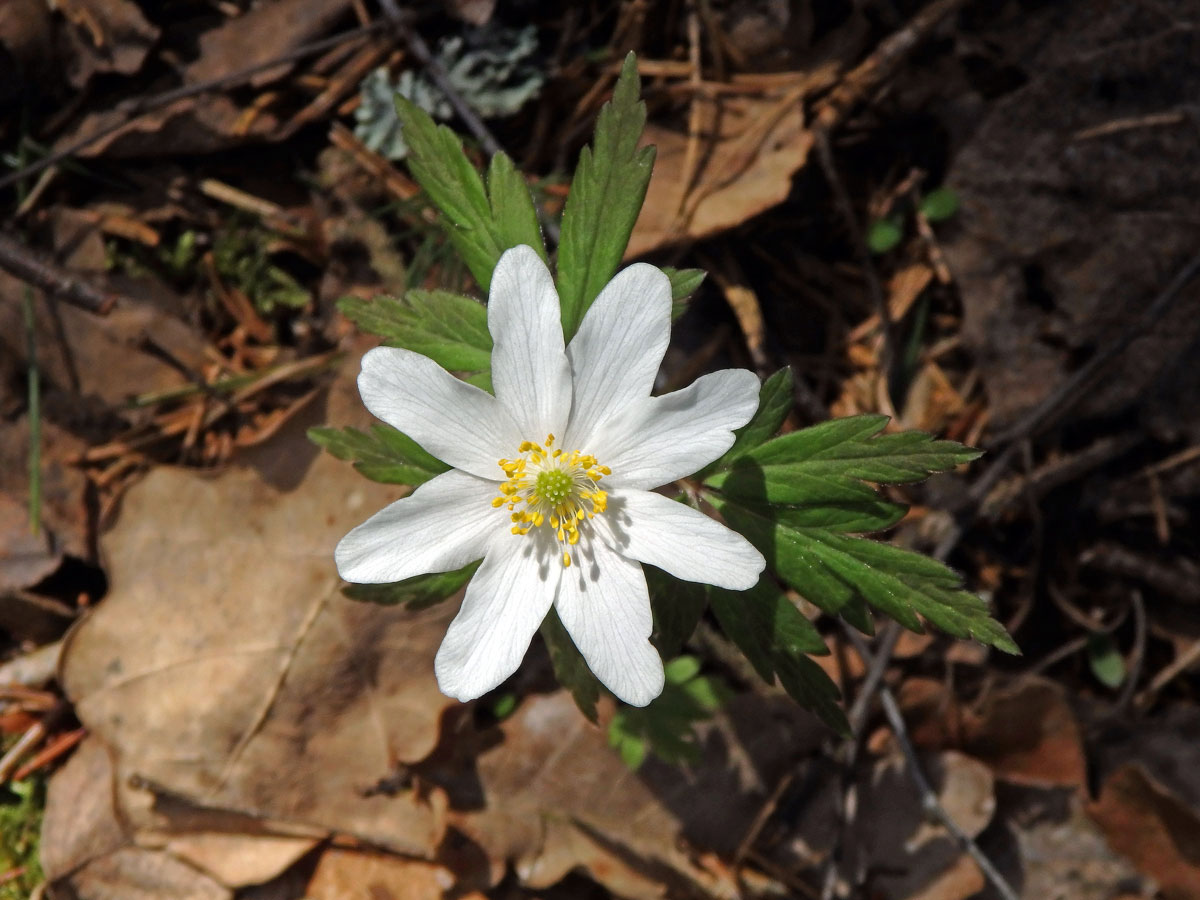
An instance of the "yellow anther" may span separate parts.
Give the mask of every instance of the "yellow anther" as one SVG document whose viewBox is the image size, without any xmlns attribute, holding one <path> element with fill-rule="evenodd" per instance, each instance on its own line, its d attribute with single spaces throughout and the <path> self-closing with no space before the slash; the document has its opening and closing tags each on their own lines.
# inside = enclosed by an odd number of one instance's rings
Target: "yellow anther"
<svg viewBox="0 0 1200 900">
<path fill-rule="evenodd" d="M 548 433 L 544 442 L 524 441 L 518 446 L 519 456 L 514 459 L 503 458 L 497 461 L 506 478 L 498 485 L 499 496 L 492 499 L 493 508 L 508 507 L 513 534 L 524 535 L 548 523 L 557 540 L 565 546 L 574 546 L 581 541 L 580 523 L 605 511 L 607 494 L 598 488 L 599 480 L 612 471 L 599 464 L 595 456 L 580 451 L 553 447 L 556 437 Z M 563 550 L 564 567 L 571 564 L 570 552 Z"/>
</svg>

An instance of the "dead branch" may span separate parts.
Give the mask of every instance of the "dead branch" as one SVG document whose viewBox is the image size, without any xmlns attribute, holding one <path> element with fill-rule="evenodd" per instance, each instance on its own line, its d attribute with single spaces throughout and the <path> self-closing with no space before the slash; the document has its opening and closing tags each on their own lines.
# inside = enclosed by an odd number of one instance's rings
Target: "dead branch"
<svg viewBox="0 0 1200 900">
<path fill-rule="evenodd" d="M 101 316 L 107 315 L 120 299 L 118 294 L 103 292 L 61 268 L 57 264 L 11 237 L 0 232 L 0 267 L 25 283 L 51 294 L 72 305 Z"/>
</svg>

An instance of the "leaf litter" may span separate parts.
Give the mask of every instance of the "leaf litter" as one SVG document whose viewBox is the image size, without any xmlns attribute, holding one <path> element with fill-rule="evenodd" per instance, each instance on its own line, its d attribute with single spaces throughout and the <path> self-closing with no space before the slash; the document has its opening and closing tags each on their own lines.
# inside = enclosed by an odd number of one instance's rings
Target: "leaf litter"
<svg viewBox="0 0 1200 900">
<path fill-rule="evenodd" d="M 42 853 L 48 874 L 81 896 L 334 896 L 368 888 L 400 897 L 524 890 L 553 895 L 555 881 L 578 870 L 617 896 L 720 895 L 814 883 L 838 841 L 840 780 L 853 781 L 866 798 L 854 827 L 867 879 L 838 889 L 947 900 L 979 891 L 979 869 L 920 820 L 888 729 L 868 733 L 869 756 L 851 773 L 827 766 L 819 730 L 776 694 L 749 694 L 717 644 L 694 640 L 740 691 L 727 712 L 700 730 L 701 761 L 680 771 L 651 760 L 634 776 L 563 693 L 539 694 L 545 658 L 533 658 L 515 714 L 498 723 L 449 709 L 432 684 L 429 659 L 450 610 L 359 605 L 342 597 L 324 561 L 356 493 L 368 509 L 398 495 L 313 452 L 300 431 L 326 420 L 312 400 L 218 474 L 160 468 L 122 496 L 127 477 L 172 455 L 122 452 L 104 483 L 72 462 L 115 431 L 101 423 L 133 393 L 191 391 L 174 414 L 182 423 L 211 398 L 195 385 L 216 340 L 237 366 L 258 372 L 287 326 L 323 329 L 327 344 L 288 337 L 305 355 L 346 335 L 328 301 L 406 288 L 414 271 L 378 223 L 414 229 L 433 248 L 423 209 L 375 217 L 379 196 L 412 205 L 416 187 L 385 161 L 337 136 L 353 112 L 354 72 L 401 59 L 391 44 L 359 40 L 309 62 L 287 61 L 219 89 L 177 99 L 80 150 L 92 172 L 53 169 L 22 206 L 32 243 L 47 239 L 63 263 L 97 284 L 159 286 L 105 322 L 62 306 L 65 334 L 39 315 L 47 393 L 44 539 L 25 532 L 27 431 L 13 389 L 25 364 L 14 282 L 3 285 L 0 329 L 5 597 L 63 598 L 53 578 L 104 570 L 111 593 L 68 638 L 62 676 L 90 735 L 52 779 Z M 659 158 L 635 241 L 677 265 L 718 265 L 730 286 L 702 286 L 678 333 L 687 365 L 745 364 L 746 340 L 758 368 L 790 362 L 798 376 L 788 430 L 822 404 L 842 414 L 900 413 L 905 423 L 979 446 L 1049 395 L 1115 333 L 1129 328 L 1137 296 L 1159 290 L 1194 230 L 1183 70 L 1195 29 L 1157 3 L 1098 13 L 1084 2 L 1033 10 L 1017 3 L 954 13 L 920 64 L 902 65 L 871 53 L 883 27 L 855 12 L 840 21 L 771 12 L 763 35 L 735 2 L 699 26 L 705 54 L 699 69 L 623 7 L 616 35 L 639 44 Z M 1187 690 L 1200 639 L 1181 565 L 1194 555 L 1194 416 L 1180 401 L 1192 333 L 1190 299 L 1131 347 L 1071 416 L 1072 431 L 1035 440 L 1026 473 L 1003 482 L 1007 501 L 964 541 L 954 567 L 993 593 L 1042 679 L 1016 679 L 977 648 L 927 637 L 887 667 L 942 803 L 995 859 L 1018 859 L 1031 895 L 1068 884 L 1073 896 L 1109 898 L 1120 888 L 1181 898 L 1196 892 L 1195 817 Z M 327 242 L 314 256 L 332 275 L 295 320 L 239 311 L 240 336 L 161 282 L 103 272 L 112 243 L 203 232 L 226 208 L 197 212 L 211 197 L 166 157 L 250 149 L 263 142 L 286 141 L 325 116 L 356 177 L 299 197 Z M 17 62 L 16 92 L 38 80 L 89 85 L 92 94 L 39 135 L 60 148 L 130 116 L 120 100 L 145 98 L 176 50 L 176 32 L 126 0 L 74 0 L 46 19 L 42 3 L 26 4 L 22 32 L 0 10 L 0 41 Z M 809 157 L 811 127 L 843 73 L 875 64 L 889 75 L 848 106 L 834 154 L 855 200 L 891 216 L 944 176 L 960 202 L 953 217 L 931 223 L 903 213 L 896 245 L 874 258 L 891 319 L 912 353 L 905 389 L 896 394 L 882 365 L 889 348 L 863 288 L 870 280 Z M 363 4 L 218 4 L 180 70 L 189 84 L 283 56 L 354 21 Z M 919 500 L 894 533 L 900 545 L 925 543 L 961 480 L 947 478 L 893 499 Z M 564 76 L 516 128 L 498 125 L 516 159 L 526 125 L 573 102 L 599 68 L 560 56 Z M 1089 444 L 1131 413 L 1146 432 L 1135 455 L 1087 456 Z M 1081 649 L 1100 633 L 1125 661 L 1123 683 L 1094 682 Z M 29 605 L 12 637 L 50 641 L 105 589 L 95 584 L 36 637 Z M 851 689 L 868 673 L 838 634 L 827 635 L 829 672 Z M 42 714 L 27 694 L 5 703 L 1 720 L 18 735 Z M 521 170 L 549 172 L 548 156 L 571 150 L 531 138 Z M 148 188 L 153 208 L 102 182 L 118 169 Z M 213 443 L 178 460 L 207 467 L 232 456 Z M 136 348 L 147 333 L 190 373 Z M 1131 589 L 1145 594 L 1146 637 L 1137 638 Z M 368 266 L 341 252 L 371 230 Z M 719 330 L 724 302 L 755 305 Z M 147 163 L 135 174 L 118 161 L 133 155 Z M 213 281 L 223 304 L 238 289 Z M 590 91 L 573 115 L 595 113 Z"/>
</svg>

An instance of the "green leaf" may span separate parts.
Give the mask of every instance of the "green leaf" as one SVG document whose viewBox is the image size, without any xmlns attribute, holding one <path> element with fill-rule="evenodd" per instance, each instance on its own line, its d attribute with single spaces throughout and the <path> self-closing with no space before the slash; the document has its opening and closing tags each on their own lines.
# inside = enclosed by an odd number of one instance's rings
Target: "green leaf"
<svg viewBox="0 0 1200 900">
<path fill-rule="evenodd" d="M 657 568 L 647 565 L 644 569 L 648 585 L 655 626 L 655 646 L 664 658 L 674 657 L 679 653 L 696 628 L 708 604 L 705 586 L 673 578 Z"/>
<path fill-rule="evenodd" d="M 903 238 L 903 231 L 900 223 L 895 218 L 874 221 L 870 224 L 866 240 L 868 248 L 875 254 L 883 254 L 897 246 Z"/>
<path fill-rule="evenodd" d="M 708 719 L 733 696 L 725 683 L 714 677 L 701 675 L 699 659 L 684 655 L 665 664 L 666 681 L 662 694 L 644 708 L 622 707 L 609 724 L 608 742 L 616 748 L 628 766 L 634 770 L 643 763 L 649 750 L 669 764 L 676 765 L 696 761 L 701 753 L 693 726 Z"/>
<path fill-rule="evenodd" d="M 813 712 L 824 722 L 844 738 L 851 737 L 850 725 L 839 703 L 840 691 L 823 669 L 806 656 L 790 656 L 779 660 L 778 669 L 780 683 L 791 697 L 803 706 Z"/>
<path fill-rule="evenodd" d="M 410 438 L 390 426 L 375 423 L 368 433 L 349 427 L 342 429 L 327 427 L 310 428 L 307 433 L 309 439 L 340 459 L 352 461 L 356 469 L 367 478 L 379 482 L 418 485 L 449 469 L 446 465 L 429 454 Z"/>
<path fill-rule="evenodd" d="M 582 150 L 565 205 L 557 261 L 557 284 L 561 305 L 564 336 L 569 342 L 598 293 L 611 279 L 621 261 L 646 194 L 655 156 L 654 147 L 637 148 L 646 120 L 646 106 L 639 98 L 641 85 L 633 52 L 626 57 L 611 100 L 602 107 L 597 120 L 593 146 Z"/>
<path fill-rule="evenodd" d="M 706 278 L 707 274 L 703 269 L 677 269 L 670 267 L 663 267 L 662 270 L 667 276 L 671 285 L 673 301 L 682 301 L 695 292 Z"/>
<path fill-rule="evenodd" d="M 484 291 L 489 288 L 493 270 L 503 252 L 513 246 L 527 242 L 546 260 L 546 255 L 529 192 L 507 158 L 491 160 L 486 188 L 479 173 L 463 151 L 460 138 L 448 127 L 437 125 L 427 113 L 398 93 L 395 99 L 397 112 L 403 126 L 403 136 L 410 149 L 408 160 L 410 171 L 442 214 L 442 225 L 474 277 Z"/>
<path fill-rule="evenodd" d="M 682 270 L 663 266 L 662 271 L 667 275 L 671 285 L 672 295 L 671 317 L 673 321 L 679 318 L 687 308 L 687 301 L 692 293 L 697 289 L 706 277 L 706 273 L 699 269 L 686 269 Z"/>
<path fill-rule="evenodd" d="M 712 609 L 723 631 L 743 653 L 765 681 L 772 684 L 777 676 L 789 695 L 816 714 L 832 728 L 843 734 L 848 731 L 845 716 L 838 703 L 840 692 L 822 669 L 811 661 L 806 654 L 827 655 L 828 650 L 816 627 L 802 615 L 785 593 L 766 577 L 748 591 L 738 592 L 715 588 L 709 589 Z"/>
<path fill-rule="evenodd" d="M 878 502 L 875 492 L 862 481 L 881 483 L 910 483 L 976 458 L 981 452 L 952 441 L 936 440 L 922 431 L 879 434 L 888 421 L 885 415 L 863 415 L 833 420 L 777 438 L 745 452 L 727 471 L 710 477 L 705 483 L 730 495 L 760 502 L 813 505 L 820 504 L 870 505 Z M 869 516 L 886 518 L 886 504 L 868 512 Z"/>
<path fill-rule="evenodd" d="M 959 208 L 960 202 L 957 193 L 948 187 L 939 187 L 925 196 L 920 205 L 920 210 L 922 214 L 928 221 L 933 222 L 943 221 L 955 215 Z"/>
<path fill-rule="evenodd" d="M 553 669 L 558 682 L 571 693 L 578 708 L 593 723 L 597 722 L 596 704 L 599 700 L 601 688 L 599 682 L 592 673 L 567 632 L 556 612 L 552 607 L 540 627 L 540 631 L 548 649 Z"/>
<path fill-rule="evenodd" d="M 343 590 L 343 594 L 353 600 L 383 605 L 405 605 L 412 609 L 422 609 L 438 604 L 453 595 L 467 584 L 479 566 L 478 561 L 452 572 L 425 574 L 394 583 L 382 584 L 349 584 Z"/>
<path fill-rule="evenodd" d="M 1125 661 L 1110 634 L 1094 633 L 1087 638 L 1087 652 L 1089 665 L 1095 677 L 1103 684 L 1112 689 L 1120 688 L 1127 676 Z"/>
<path fill-rule="evenodd" d="M 547 257 L 537 214 L 528 185 L 506 154 L 502 152 L 492 156 L 488 173 L 488 186 L 493 218 L 493 226 L 499 246 L 504 250 L 521 245 L 528 245 L 536 250 L 545 263 Z"/>
<path fill-rule="evenodd" d="M 778 508 L 745 506 L 715 498 L 714 503 L 728 521 L 766 556 L 769 565 L 806 599 L 834 615 L 854 600 L 864 600 L 911 630 L 923 631 L 920 616 L 955 637 L 969 637 L 1007 652 L 1020 652 L 1000 624 L 991 618 L 986 604 L 981 598 L 961 589 L 961 578 L 943 564 L 925 556 L 885 544 L 840 533 L 826 528 L 790 524 Z"/>
<path fill-rule="evenodd" d="M 749 422 L 735 433 L 735 441 L 726 453 L 704 469 L 704 473 L 726 470 L 737 459 L 749 450 L 762 444 L 776 434 L 793 406 L 793 394 L 794 380 L 790 367 L 786 367 L 772 374 L 761 386 L 758 408 Z"/>
<path fill-rule="evenodd" d="M 827 654 L 828 650 L 816 627 L 801 614 L 784 591 L 765 576 L 751 590 L 733 591 L 714 587 L 709 589 L 710 602 L 715 616 L 723 631 L 739 648 L 763 678 L 769 682 L 773 677 L 777 655 Z"/>
<path fill-rule="evenodd" d="M 378 297 L 372 300 L 348 296 L 338 302 L 338 308 L 362 330 L 378 335 L 392 345 L 405 348 L 424 355 L 451 371 L 486 371 L 490 369 L 492 338 L 488 330 L 486 308 L 476 300 L 449 292 L 414 289 L 407 292 L 402 298 Z"/>
</svg>

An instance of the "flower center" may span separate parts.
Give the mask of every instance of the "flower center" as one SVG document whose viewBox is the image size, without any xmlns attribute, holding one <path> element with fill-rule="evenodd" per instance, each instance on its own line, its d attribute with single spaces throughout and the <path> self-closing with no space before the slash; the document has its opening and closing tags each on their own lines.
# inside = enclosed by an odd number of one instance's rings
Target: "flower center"
<svg viewBox="0 0 1200 900">
<path fill-rule="evenodd" d="M 562 561 L 564 567 L 571 565 L 571 554 L 567 547 L 579 542 L 579 523 L 606 510 L 607 494 L 598 487 L 601 478 L 611 474 L 609 467 L 600 465 L 594 456 L 575 450 L 553 449 L 555 438 L 551 433 L 543 443 L 524 441 L 518 449 L 519 458 L 498 460 L 508 479 L 499 485 L 500 495 L 492 500 L 493 507 L 507 506 L 511 513 L 512 533 L 523 535 L 548 523 L 563 548 Z"/>
</svg>

